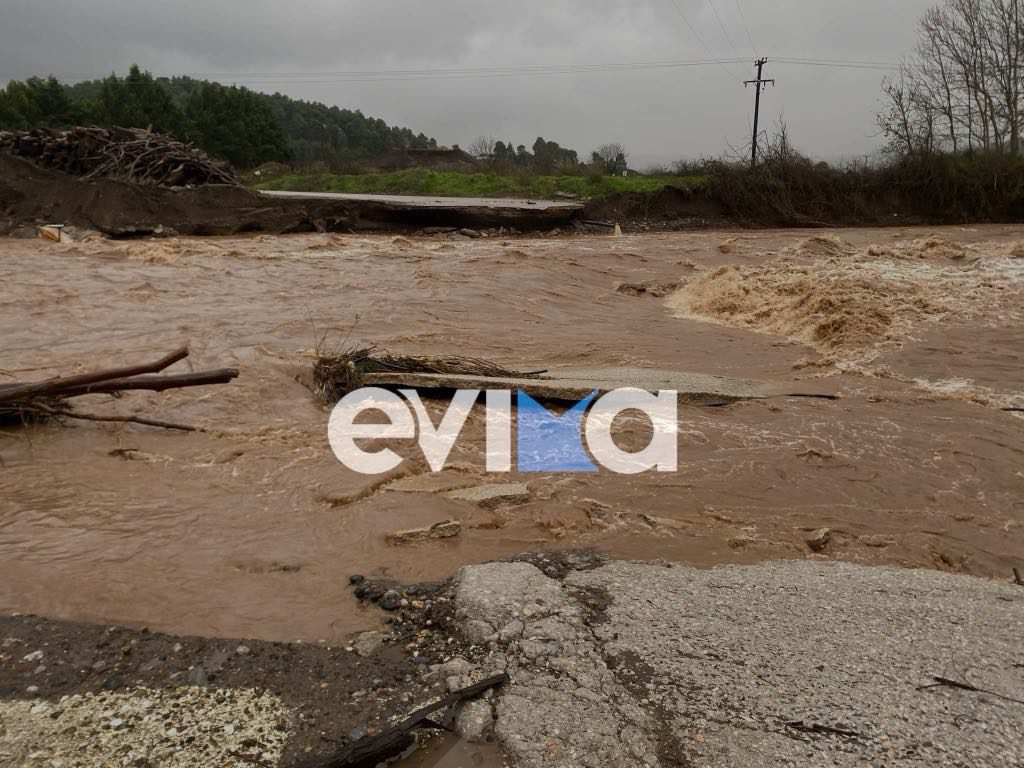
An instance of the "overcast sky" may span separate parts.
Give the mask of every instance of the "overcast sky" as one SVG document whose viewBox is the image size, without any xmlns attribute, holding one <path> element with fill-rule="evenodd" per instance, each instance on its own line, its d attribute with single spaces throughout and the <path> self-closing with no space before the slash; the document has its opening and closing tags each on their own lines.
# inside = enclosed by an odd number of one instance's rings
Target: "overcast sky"
<svg viewBox="0 0 1024 768">
<path fill-rule="evenodd" d="M 895 62 L 912 47 L 915 21 L 935 0 L 629 0 L 293 0 L 3 0 L 0 9 L 0 80 L 52 73 L 64 77 L 123 73 L 133 61 L 157 74 L 188 73 L 268 91 L 348 107 L 433 136 L 441 143 L 466 145 L 483 133 L 529 146 L 539 134 L 585 154 L 601 143 L 618 140 L 628 148 L 633 166 L 720 154 L 749 142 L 754 93 L 741 80 L 753 77 L 753 50 L 766 57 Z M 765 74 L 778 80 L 762 97 L 762 121 L 770 125 L 784 116 L 794 143 L 809 155 L 829 160 L 871 153 L 879 144 L 874 120 L 883 71 L 819 67 L 769 62 Z M 737 64 L 517 76 L 484 74 L 413 79 L 404 74 L 362 83 L 351 72 L 409 71 L 614 64 L 710 59 L 744 58 Z"/>
</svg>

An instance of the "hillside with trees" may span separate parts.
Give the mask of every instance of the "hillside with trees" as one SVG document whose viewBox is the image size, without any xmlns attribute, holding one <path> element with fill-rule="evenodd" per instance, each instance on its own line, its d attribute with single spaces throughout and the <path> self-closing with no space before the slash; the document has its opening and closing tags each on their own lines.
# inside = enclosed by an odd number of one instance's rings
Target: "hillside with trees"
<svg viewBox="0 0 1024 768">
<path fill-rule="evenodd" d="M 11 81 L 0 93 L 0 130 L 25 130 L 42 127 L 66 127 L 76 124 L 140 127 L 176 135 L 244 169 L 270 161 L 289 161 L 301 164 L 323 162 L 329 167 L 339 167 L 391 150 L 436 148 L 436 140 L 352 110 L 294 99 L 278 93 L 268 95 L 240 87 L 183 77 L 157 78 L 133 64 L 125 78 L 113 74 L 105 78 L 65 86 L 53 77 Z"/>
</svg>

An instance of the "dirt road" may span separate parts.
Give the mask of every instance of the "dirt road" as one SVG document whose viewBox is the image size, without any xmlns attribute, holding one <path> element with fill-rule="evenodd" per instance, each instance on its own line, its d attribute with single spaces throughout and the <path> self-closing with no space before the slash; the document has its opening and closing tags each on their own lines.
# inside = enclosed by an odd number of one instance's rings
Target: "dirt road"
<svg viewBox="0 0 1024 768">
<path fill-rule="evenodd" d="M 422 237 L 307 236 L 78 242 L 0 241 L 0 375 L 26 379 L 151 356 L 188 340 L 195 368 L 236 365 L 243 374 L 229 387 L 101 399 L 89 404 L 94 412 L 143 412 L 207 427 L 196 435 L 105 425 L 40 426 L 0 433 L 0 610 L 141 626 L 177 633 L 284 640 L 337 640 L 380 619 L 352 607 L 345 577 L 354 572 L 414 581 L 448 576 L 461 564 L 544 547 L 591 547 L 620 556 L 670 559 L 698 566 L 805 557 L 919 566 L 1003 578 L 1024 556 L 1024 417 L 1000 408 L 1024 405 L 1021 377 L 1024 345 L 1024 226 L 931 229 L 812 231 L 710 232 L 642 236 L 458 241 Z M 482 415 L 472 415 L 444 473 L 430 474 L 416 450 L 389 484 L 345 470 L 326 445 L 327 411 L 305 386 L 316 337 L 378 345 L 393 352 L 480 355 L 514 367 L 654 367 L 749 378 L 842 395 L 838 401 L 779 398 L 680 411 L 679 472 L 672 474 L 484 475 Z M 530 500 L 494 510 L 447 498 L 441 491 L 485 482 L 527 481 Z M 450 518 L 464 521 L 460 537 L 408 547 L 387 545 L 385 533 Z M 619 425 L 624 444 L 642 444 L 645 424 Z M 806 544 L 813 532 L 828 527 L 832 537 L 818 553 Z"/>
</svg>

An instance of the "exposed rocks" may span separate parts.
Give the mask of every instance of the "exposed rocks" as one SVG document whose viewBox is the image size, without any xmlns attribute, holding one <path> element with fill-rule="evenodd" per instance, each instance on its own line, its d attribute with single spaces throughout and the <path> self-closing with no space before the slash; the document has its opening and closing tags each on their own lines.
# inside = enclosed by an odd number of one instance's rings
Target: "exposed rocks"
<svg viewBox="0 0 1024 768">
<path fill-rule="evenodd" d="M 454 520 L 445 520 L 427 527 L 399 530 L 386 535 L 386 542 L 395 545 L 404 544 L 431 539 L 438 539 L 454 537 L 461 533 L 462 525 L 460 521 Z"/>
<path fill-rule="evenodd" d="M 894 545 L 896 543 L 896 539 L 891 536 L 873 534 L 859 537 L 859 541 L 866 546 L 873 548 L 883 548 Z"/>
<path fill-rule="evenodd" d="M 450 491 L 444 495 L 451 499 L 467 501 L 484 508 L 492 508 L 504 505 L 509 505 L 523 503 L 529 500 L 530 493 L 526 483 L 500 483 L 482 485 Z"/>
<path fill-rule="evenodd" d="M 832 540 L 833 531 L 829 528 L 822 528 L 813 532 L 806 540 L 807 545 L 815 552 L 822 552 Z"/>
<path fill-rule="evenodd" d="M 493 735 L 494 717 L 492 706 L 490 702 L 485 700 L 473 700 L 465 703 L 460 707 L 455 719 L 455 730 L 470 743 L 479 743 L 489 741 Z"/>
<path fill-rule="evenodd" d="M 353 641 L 352 646 L 356 653 L 362 657 L 367 657 L 371 656 L 382 647 L 388 636 L 384 633 L 377 631 L 369 631 L 361 634 Z"/>
<path fill-rule="evenodd" d="M 617 283 L 615 287 L 616 292 L 625 295 L 637 297 L 649 297 L 662 298 L 674 292 L 680 287 L 680 282 L 674 282 Z"/>
<path fill-rule="evenodd" d="M 208 675 L 206 670 L 202 665 L 198 665 L 189 670 L 187 677 L 187 684 L 194 686 L 205 686 L 208 681 Z"/>
</svg>

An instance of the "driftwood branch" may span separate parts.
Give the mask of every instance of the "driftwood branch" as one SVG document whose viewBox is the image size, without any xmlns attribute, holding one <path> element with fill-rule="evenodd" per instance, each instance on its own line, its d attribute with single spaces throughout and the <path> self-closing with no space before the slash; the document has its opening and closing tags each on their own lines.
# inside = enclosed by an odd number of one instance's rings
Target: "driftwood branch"
<svg viewBox="0 0 1024 768">
<path fill-rule="evenodd" d="M 4 385 L 0 386 L 0 403 L 10 402 L 36 397 L 57 394 L 69 389 L 83 388 L 104 381 L 160 372 L 175 363 L 187 357 L 189 353 L 187 347 L 183 347 L 152 363 L 109 369 L 65 377 L 58 377 L 32 383 Z"/>
<path fill-rule="evenodd" d="M 102 415 L 84 413 L 63 409 L 51 408 L 44 405 L 35 406 L 42 412 L 50 415 L 89 421 L 106 422 L 134 423 L 142 425 L 184 431 L 197 431 L 197 428 L 193 426 L 132 416 Z"/>
<path fill-rule="evenodd" d="M 937 687 L 948 687 L 966 691 L 980 693 L 988 695 L 1013 703 L 1024 704 L 1024 700 L 1017 699 L 1009 696 L 975 686 L 972 684 L 940 676 L 932 676 L 933 683 L 927 685 L 919 686 L 917 690 L 924 690 Z"/>
<path fill-rule="evenodd" d="M 475 698 L 489 689 L 506 683 L 509 679 L 508 674 L 500 674 L 483 680 L 476 684 L 453 692 L 434 703 L 418 709 L 397 724 L 384 730 L 380 734 L 365 737 L 354 742 L 333 755 L 296 764 L 295 768 L 374 768 L 379 764 L 401 754 L 412 745 L 414 738 L 412 731 L 418 727 L 437 727 L 429 718 L 431 714 L 468 699 Z"/>
<path fill-rule="evenodd" d="M 202 372 L 161 376 L 146 376 L 126 377 L 108 380 L 89 385 L 61 390 L 60 395 L 65 398 L 75 397 L 87 394 L 97 394 L 136 390 L 164 391 L 170 389 L 183 388 L 228 383 L 239 375 L 239 370 L 231 368 L 226 368 Z"/>
<path fill-rule="evenodd" d="M 226 368 L 207 371 L 166 375 L 155 375 L 188 356 L 188 349 L 183 347 L 153 362 L 121 367 L 27 383 L 0 384 L 0 422 L 11 424 L 23 423 L 35 419 L 56 417 L 105 422 L 121 422 L 194 432 L 196 427 L 177 423 L 134 416 L 105 415 L 85 413 L 71 409 L 67 403 L 68 399 L 89 394 L 114 393 L 130 390 L 164 391 L 170 389 L 228 383 L 239 375 L 238 369 Z"/>
</svg>

